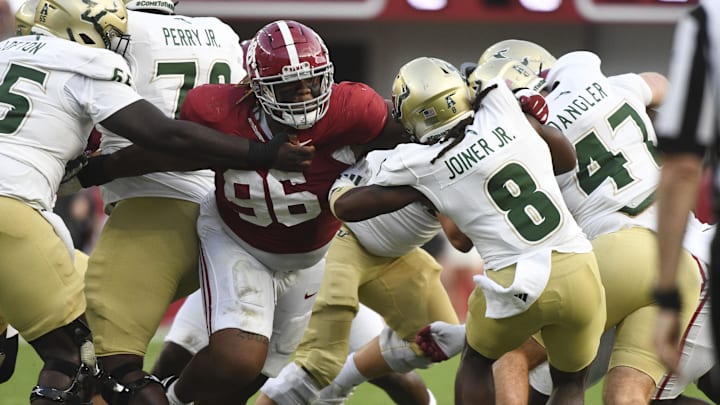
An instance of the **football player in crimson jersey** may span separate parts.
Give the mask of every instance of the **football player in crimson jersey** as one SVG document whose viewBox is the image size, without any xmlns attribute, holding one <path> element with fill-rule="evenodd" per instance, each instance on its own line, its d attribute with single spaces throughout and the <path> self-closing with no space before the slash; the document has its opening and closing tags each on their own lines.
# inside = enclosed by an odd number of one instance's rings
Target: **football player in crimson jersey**
<svg viewBox="0 0 720 405">
<path fill-rule="evenodd" d="M 275 376 L 286 363 L 303 335 L 323 273 L 325 252 L 341 224 L 330 212 L 327 195 L 337 176 L 369 149 L 395 146 L 403 137 L 401 128 L 389 117 L 389 104 L 366 84 L 351 82 L 333 83 L 333 66 L 323 40 L 312 29 L 298 22 L 280 20 L 268 24 L 257 33 L 249 45 L 247 59 L 248 79 L 237 85 L 205 85 L 190 91 L 182 106 L 181 117 L 239 137 L 269 142 L 276 137 L 288 134 L 297 144 L 314 146 L 315 154 L 309 168 L 302 172 L 288 172 L 277 170 L 233 170 L 215 166 L 215 190 L 202 203 L 197 227 L 201 242 L 200 262 L 201 284 L 210 344 L 194 356 L 177 381 L 168 381 L 168 398 L 172 404 L 201 401 L 205 404 L 243 403 L 269 377 Z"/>
<path fill-rule="evenodd" d="M 86 304 L 83 279 L 73 268 L 73 251 L 67 228 L 52 210 L 65 165 L 83 152 L 91 127 L 100 124 L 140 145 L 184 156 L 200 165 L 222 164 L 234 167 L 267 167 L 274 162 L 278 150 L 297 150 L 301 147 L 276 142 L 279 149 L 245 139 L 230 137 L 202 125 L 170 119 L 135 91 L 128 64 L 120 54 L 128 41 L 126 8 L 120 0 L 41 0 L 37 5 L 31 34 L 2 41 L 0 101 L 7 109 L 0 122 L 0 240 L 0 314 L 30 343 L 44 363 L 28 402 L 46 404 L 53 402 L 86 403 L 93 392 L 94 377 L 99 375 L 90 331 L 85 320 Z M 259 162 L 254 151 L 269 152 Z M 305 159 L 313 152 L 299 150 Z M 302 164 L 283 167 L 302 168 Z"/>
<path fill-rule="evenodd" d="M 153 366 L 152 373 L 159 378 L 163 379 L 173 375 L 179 375 L 192 356 L 208 344 L 201 294 L 197 291 L 188 297 L 178 311 L 166 336 L 163 348 Z M 418 374 L 414 372 L 407 373 L 395 373 L 369 381 L 385 391 L 396 403 L 405 404 L 428 404 L 428 399 L 432 398 L 432 394 Z M 385 323 L 381 315 L 360 303 L 357 313 L 353 319 L 350 331 L 349 346 L 351 352 L 357 350 L 373 339 L 383 330 Z M 2 377 L 2 367 L 0 367 L 0 382 Z M 269 379 L 266 386 L 275 380 Z M 326 387 L 325 391 L 329 392 L 331 387 Z"/>
</svg>

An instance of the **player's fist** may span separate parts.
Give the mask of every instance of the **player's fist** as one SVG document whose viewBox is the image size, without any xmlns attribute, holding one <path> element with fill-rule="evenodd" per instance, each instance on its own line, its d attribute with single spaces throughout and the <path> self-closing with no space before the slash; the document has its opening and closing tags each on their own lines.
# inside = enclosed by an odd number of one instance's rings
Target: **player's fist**
<svg viewBox="0 0 720 405">
<path fill-rule="evenodd" d="M 434 362 L 438 362 L 446 360 L 460 353 L 464 345 L 465 339 L 465 325 L 455 325 L 440 321 L 436 321 L 424 327 L 416 334 L 415 341 L 425 356 L 429 358 Z"/>
<path fill-rule="evenodd" d="M 545 124 L 549 117 L 549 109 L 545 99 L 541 94 L 535 91 L 527 89 L 520 89 L 515 94 L 516 97 L 520 104 L 522 111 L 536 118 L 541 124 Z"/>
<path fill-rule="evenodd" d="M 273 167 L 281 170 L 294 171 L 302 171 L 306 169 L 310 166 L 315 150 L 315 146 L 300 145 L 302 144 L 287 142 L 280 146 Z"/>
<path fill-rule="evenodd" d="M 83 187 L 77 177 L 81 170 L 87 166 L 89 158 L 89 153 L 82 153 L 82 154 L 68 162 L 65 167 L 65 172 L 61 180 L 57 193 L 58 196 L 64 196 L 71 195 L 81 190 Z"/>
<path fill-rule="evenodd" d="M 247 158 L 247 163 L 250 168 L 273 168 L 285 171 L 303 171 L 310 166 L 315 150 L 315 146 L 307 145 L 310 141 L 303 142 L 299 142 L 297 135 L 283 132 L 275 135 L 269 142 L 262 142 L 250 141 Z"/>
</svg>

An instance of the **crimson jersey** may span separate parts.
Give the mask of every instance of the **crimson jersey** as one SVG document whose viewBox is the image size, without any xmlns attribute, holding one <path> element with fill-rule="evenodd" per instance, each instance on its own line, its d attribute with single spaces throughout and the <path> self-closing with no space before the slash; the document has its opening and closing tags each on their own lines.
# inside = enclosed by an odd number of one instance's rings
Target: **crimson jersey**
<svg viewBox="0 0 720 405">
<path fill-rule="evenodd" d="M 312 251 L 328 244 L 341 224 L 331 213 L 327 197 L 330 188 L 336 179 L 350 164 L 334 158 L 332 153 L 347 146 L 369 142 L 380 133 L 387 119 L 387 107 L 383 98 L 365 84 L 350 82 L 342 82 L 333 86 L 329 108 L 325 116 L 310 129 L 296 131 L 300 142 L 315 146 L 316 150 L 311 166 L 303 172 L 286 172 L 274 169 L 253 171 L 215 168 L 215 192 L 218 211 L 225 224 L 239 237 L 257 249 L 275 253 L 300 253 Z M 266 141 L 272 137 L 264 131 L 258 120 L 260 110 L 255 97 L 251 95 L 239 102 L 248 91 L 248 86 L 222 84 L 200 86 L 189 92 L 182 106 L 181 118 L 205 125 L 226 133 L 250 139 Z"/>
</svg>

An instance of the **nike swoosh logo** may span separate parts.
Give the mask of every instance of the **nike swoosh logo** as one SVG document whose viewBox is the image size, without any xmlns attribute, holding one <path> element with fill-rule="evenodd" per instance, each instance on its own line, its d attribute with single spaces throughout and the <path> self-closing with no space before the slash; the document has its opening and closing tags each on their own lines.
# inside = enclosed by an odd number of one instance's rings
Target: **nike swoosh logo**
<svg viewBox="0 0 720 405">
<path fill-rule="evenodd" d="M 299 141 L 299 146 L 304 146 L 308 144 L 312 141 L 312 139 L 308 139 L 308 140 L 300 142 Z"/>
<path fill-rule="evenodd" d="M 317 292 L 310 294 L 309 294 L 306 292 L 304 296 L 304 300 L 305 298 L 306 300 L 316 295 L 317 295 L 318 292 Z"/>
</svg>

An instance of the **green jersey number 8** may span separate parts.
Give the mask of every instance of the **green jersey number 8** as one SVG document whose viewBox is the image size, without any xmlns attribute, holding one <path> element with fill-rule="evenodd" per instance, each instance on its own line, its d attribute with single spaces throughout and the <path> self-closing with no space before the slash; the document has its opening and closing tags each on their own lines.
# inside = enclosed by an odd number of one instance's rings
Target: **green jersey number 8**
<svg viewBox="0 0 720 405">
<path fill-rule="evenodd" d="M 486 185 L 490 198 L 499 210 L 503 212 L 507 220 L 519 235 L 528 242 L 533 243 L 543 240 L 559 229 L 562 219 L 560 210 L 547 194 L 538 188 L 537 183 L 523 166 L 514 162 L 506 165 L 487 180 Z"/>
</svg>

